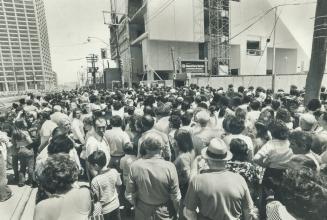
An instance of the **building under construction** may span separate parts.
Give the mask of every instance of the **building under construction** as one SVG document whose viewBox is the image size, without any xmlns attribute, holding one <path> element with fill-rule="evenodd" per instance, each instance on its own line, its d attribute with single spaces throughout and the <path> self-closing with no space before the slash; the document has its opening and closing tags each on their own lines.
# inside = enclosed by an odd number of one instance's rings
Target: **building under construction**
<svg viewBox="0 0 327 220">
<path fill-rule="evenodd" d="M 262 7 L 263 11 L 272 7 L 267 0 L 253 0 L 249 1 L 231 0 L 126 0 L 111 0 L 111 11 L 106 13 L 110 20 L 109 24 L 110 30 L 111 58 L 117 60 L 123 74 L 122 79 L 126 82 L 132 82 L 174 79 L 184 81 L 191 77 L 213 77 L 223 75 L 253 75 L 257 74 L 264 75 L 271 73 L 271 66 L 272 52 L 271 37 L 272 29 L 279 27 L 280 31 L 275 38 L 289 38 L 287 44 L 280 43 L 276 50 L 276 55 L 283 58 L 275 60 L 281 68 L 276 70 L 280 73 L 295 73 L 299 71 L 299 66 L 303 66 L 305 57 L 301 48 L 282 21 L 275 25 L 275 18 L 273 12 L 262 17 L 252 10 Z M 251 29 L 242 29 L 254 20 L 256 14 L 260 20 L 252 25 Z"/>
</svg>

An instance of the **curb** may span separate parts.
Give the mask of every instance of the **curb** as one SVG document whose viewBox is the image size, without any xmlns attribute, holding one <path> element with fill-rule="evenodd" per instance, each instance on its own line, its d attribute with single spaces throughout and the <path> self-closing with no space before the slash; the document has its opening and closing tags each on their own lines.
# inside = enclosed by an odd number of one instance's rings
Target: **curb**
<svg viewBox="0 0 327 220">
<path fill-rule="evenodd" d="M 28 187 L 24 192 L 17 205 L 10 219 L 11 220 L 20 220 L 22 215 L 23 215 L 25 208 L 29 200 L 30 196 L 32 192 L 32 188 L 30 187 Z"/>
</svg>

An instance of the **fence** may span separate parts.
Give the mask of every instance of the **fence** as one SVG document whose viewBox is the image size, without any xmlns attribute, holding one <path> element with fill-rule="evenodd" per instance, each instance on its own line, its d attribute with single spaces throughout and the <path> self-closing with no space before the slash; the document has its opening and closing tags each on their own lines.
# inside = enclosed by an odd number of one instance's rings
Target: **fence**
<svg viewBox="0 0 327 220">
<path fill-rule="evenodd" d="M 198 85 L 199 87 L 208 85 L 214 88 L 222 87 L 227 90 L 228 85 L 233 84 L 235 88 L 239 86 L 250 87 L 248 86 L 261 87 L 267 89 L 271 88 L 272 84 L 272 75 L 243 75 L 239 76 L 226 76 L 204 77 L 195 77 L 190 79 L 189 83 Z M 280 75 L 276 75 L 276 90 L 281 89 L 288 90 L 291 85 L 296 85 L 300 89 L 304 88 L 306 80 L 307 74 L 282 74 Z M 327 78 L 325 73 L 322 82 L 322 86 L 327 87 Z M 173 86 L 173 80 L 165 80 L 165 86 Z M 140 83 L 144 85 L 152 85 L 153 81 L 141 81 Z"/>
</svg>

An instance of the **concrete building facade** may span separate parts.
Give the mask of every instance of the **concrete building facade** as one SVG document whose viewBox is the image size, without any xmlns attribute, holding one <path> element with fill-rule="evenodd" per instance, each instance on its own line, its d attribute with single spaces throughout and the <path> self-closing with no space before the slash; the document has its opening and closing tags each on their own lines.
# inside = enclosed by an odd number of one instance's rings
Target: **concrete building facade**
<svg viewBox="0 0 327 220">
<path fill-rule="evenodd" d="M 45 12 L 43 0 L 0 0 L 0 91 L 20 91 L 32 89 L 51 89 L 54 85 L 54 73 L 52 69 L 48 35 Z"/>
<path fill-rule="evenodd" d="M 119 57 L 125 80 L 131 77 L 133 81 L 167 79 L 173 79 L 174 65 L 178 69 L 179 60 L 190 60 L 195 61 L 209 58 L 208 75 L 270 75 L 272 71 L 273 49 L 274 36 L 272 33 L 275 28 L 276 34 L 275 44 L 276 52 L 276 60 L 275 69 L 277 74 L 293 74 L 308 71 L 309 58 L 282 20 L 277 17 L 277 24 L 275 25 L 276 17 L 268 0 L 253 0 L 249 1 L 235 0 L 180 0 L 176 1 L 148 0 L 111 0 L 112 15 L 111 38 L 111 53 L 113 60 Z M 227 36 L 225 42 L 229 42 L 225 57 L 228 61 L 229 70 L 215 73 L 211 67 L 210 53 L 212 53 L 210 44 L 209 15 L 208 8 L 214 1 L 224 4 L 223 9 L 219 11 L 217 23 Z M 253 23 L 250 29 L 245 28 Z M 277 12 L 278 17 L 282 11 Z"/>
</svg>

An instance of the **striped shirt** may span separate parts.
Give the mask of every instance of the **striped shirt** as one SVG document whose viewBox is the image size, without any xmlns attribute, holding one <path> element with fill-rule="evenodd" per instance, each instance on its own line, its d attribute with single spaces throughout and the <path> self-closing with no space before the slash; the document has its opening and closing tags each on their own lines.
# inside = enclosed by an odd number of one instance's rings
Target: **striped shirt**
<svg viewBox="0 0 327 220">
<path fill-rule="evenodd" d="M 102 211 L 104 215 L 113 211 L 119 207 L 119 203 L 118 194 L 116 188 L 116 186 L 120 186 L 122 184 L 121 180 L 120 175 L 116 169 L 110 169 L 100 173 L 100 174 L 93 178 L 92 182 L 91 183 L 91 187 L 93 191 L 97 196 L 102 206 Z"/>
</svg>

